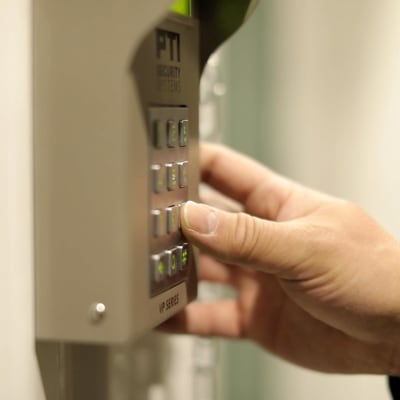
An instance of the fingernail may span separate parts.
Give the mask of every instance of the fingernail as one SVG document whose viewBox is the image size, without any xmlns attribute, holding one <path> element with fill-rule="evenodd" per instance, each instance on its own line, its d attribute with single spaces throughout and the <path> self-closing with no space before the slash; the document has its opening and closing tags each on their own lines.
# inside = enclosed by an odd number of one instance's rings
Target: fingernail
<svg viewBox="0 0 400 400">
<path fill-rule="evenodd" d="M 208 235 L 215 233 L 218 223 L 218 219 L 216 211 L 212 208 L 208 206 L 189 201 L 185 203 L 183 211 L 183 216 L 184 222 L 188 228 L 196 232 L 201 234 Z"/>
</svg>

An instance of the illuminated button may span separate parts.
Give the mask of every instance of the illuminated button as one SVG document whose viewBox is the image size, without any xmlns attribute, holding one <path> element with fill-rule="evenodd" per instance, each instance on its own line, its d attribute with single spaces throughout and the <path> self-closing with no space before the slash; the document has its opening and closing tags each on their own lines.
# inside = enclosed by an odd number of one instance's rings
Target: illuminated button
<svg viewBox="0 0 400 400">
<path fill-rule="evenodd" d="M 169 233 L 173 233 L 178 231 L 180 226 L 180 220 L 179 222 L 180 212 L 180 207 L 178 206 L 171 206 L 173 207 L 169 207 L 166 209 L 167 221 L 167 232 Z"/>
<path fill-rule="evenodd" d="M 179 123 L 179 146 L 183 147 L 186 146 L 187 146 L 189 137 L 189 121 L 187 120 L 180 120 Z"/>
<path fill-rule="evenodd" d="M 165 173 L 165 169 L 163 166 L 159 165 L 152 165 L 151 170 L 152 168 L 152 177 L 153 191 L 157 193 L 163 192 L 165 190 L 166 186 Z"/>
<path fill-rule="evenodd" d="M 160 282 L 166 278 L 167 274 L 167 266 L 166 262 L 167 260 L 164 254 L 157 254 L 151 256 L 151 269 L 152 277 L 153 281 L 158 282 Z"/>
<path fill-rule="evenodd" d="M 186 187 L 188 182 L 188 170 L 187 172 L 188 163 L 187 161 L 177 162 L 178 167 L 178 171 L 179 187 L 182 188 Z"/>
<path fill-rule="evenodd" d="M 165 210 L 152 210 L 151 212 L 152 216 L 153 230 L 153 235 L 156 237 L 162 236 L 166 234 L 166 214 Z"/>
<path fill-rule="evenodd" d="M 167 123 L 167 146 L 170 147 L 176 147 L 178 143 L 178 128 L 177 123 L 173 120 L 168 120 Z"/>
<path fill-rule="evenodd" d="M 177 247 L 177 252 L 178 262 L 179 268 L 183 270 L 183 269 L 187 268 L 187 267 L 189 263 L 189 247 L 188 243 L 184 243 L 178 246 Z"/>
<path fill-rule="evenodd" d="M 166 126 L 165 121 L 157 120 L 153 122 L 153 143 L 156 148 L 161 148 L 165 147 L 166 135 Z"/>
<path fill-rule="evenodd" d="M 166 169 L 167 183 L 167 189 L 171 191 L 177 188 L 178 180 L 178 176 L 177 165 L 172 163 L 170 163 L 165 165 Z"/>
<path fill-rule="evenodd" d="M 169 276 L 171 276 L 175 275 L 178 271 L 178 264 L 177 249 L 171 249 L 165 251 L 166 258 L 167 272 Z"/>
</svg>

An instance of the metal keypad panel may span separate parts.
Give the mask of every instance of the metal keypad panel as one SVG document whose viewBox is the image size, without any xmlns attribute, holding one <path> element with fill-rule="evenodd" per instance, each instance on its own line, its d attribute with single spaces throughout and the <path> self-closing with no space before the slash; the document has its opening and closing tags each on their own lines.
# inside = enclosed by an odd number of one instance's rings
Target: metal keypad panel
<svg viewBox="0 0 400 400">
<path fill-rule="evenodd" d="M 188 200 L 188 170 L 190 166 L 188 158 L 188 147 L 190 143 L 190 125 L 188 107 L 152 107 L 149 111 L 150 137 L 151 145 L 150 187 L 152 192 L 150 198 L 150 258 L 149 263 L 151 296 L 154 296 L 166 290 L 187 279 L 190 268 L 194 268 L 191 246 L 184 237 L 180 228 L 180 206 Z"/>
</svg>

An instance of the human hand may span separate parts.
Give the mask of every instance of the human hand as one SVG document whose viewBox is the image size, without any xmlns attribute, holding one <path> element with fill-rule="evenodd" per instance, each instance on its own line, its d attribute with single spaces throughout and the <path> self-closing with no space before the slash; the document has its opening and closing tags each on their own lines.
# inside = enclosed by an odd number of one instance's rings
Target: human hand
<svg viewBox="0 0 400 400">
<path fill-rule="evenodd" d="M 243 205 L 244 213 L 230 213 L 201 204 L 189 203 L 182 210 L 182 229 L 187 238 L 201 249 L 200 266 L 200 277 L 205 280 L 229 285 L 237 290 L 236 299 L 223 299 L 215 302 L 190 304 L 184 311 L 165 323 L 163 330 L 235 338 L 250 338 L 269 351 L 299 365 L 325 372 L 400 374 L 399 338 L 400 332 L 400 245 L 362 210 L 354 204 L 327 196 L 294 183 L 274 173 L 263 166 L 239 154 L 218 145 L 202 145 L 202 180 L 220 192 Z"/>
</svg>

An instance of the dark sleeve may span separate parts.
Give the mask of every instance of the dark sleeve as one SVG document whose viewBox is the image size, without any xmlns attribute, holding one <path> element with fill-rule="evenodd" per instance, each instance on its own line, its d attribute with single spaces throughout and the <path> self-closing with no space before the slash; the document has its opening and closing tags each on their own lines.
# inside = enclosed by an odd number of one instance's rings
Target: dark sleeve
<svg viewBox="0 0 400 400">
<path fill-rule="evenodd" d="M 393 400 L 400 400 L 400 377 L 394 377 L 390 376 L 389 379 L 389 385 Z"/>
</svg>

